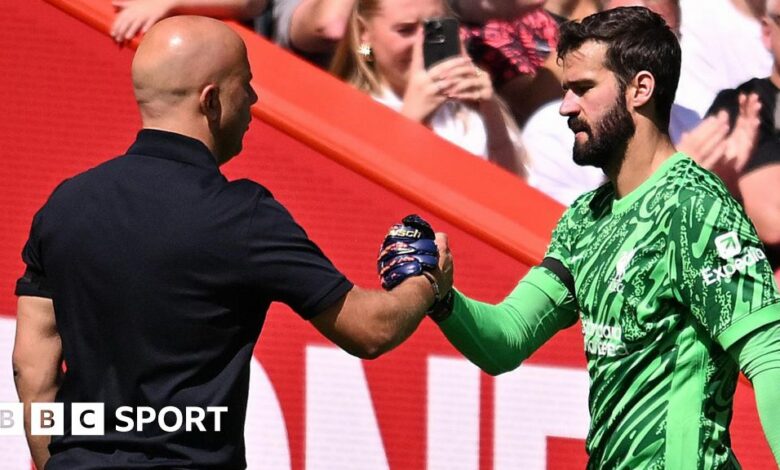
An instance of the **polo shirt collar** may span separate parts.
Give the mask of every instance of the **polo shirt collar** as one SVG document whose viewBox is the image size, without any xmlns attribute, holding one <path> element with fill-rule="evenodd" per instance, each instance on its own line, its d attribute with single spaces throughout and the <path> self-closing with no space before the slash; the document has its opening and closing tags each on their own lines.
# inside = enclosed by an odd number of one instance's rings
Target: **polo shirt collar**
<svg viewBox="0 0 780 470">
<path fill-rule="evenodd" d="M 143 129 L 138 132 L 136 140 L 128 150 L 127 154 L 141 155 L 177 161 L 208 169 L 218 170 L 216 159 L 204 143 L 196 139 L 177 133 L 155 129 Z"/>
</svg>

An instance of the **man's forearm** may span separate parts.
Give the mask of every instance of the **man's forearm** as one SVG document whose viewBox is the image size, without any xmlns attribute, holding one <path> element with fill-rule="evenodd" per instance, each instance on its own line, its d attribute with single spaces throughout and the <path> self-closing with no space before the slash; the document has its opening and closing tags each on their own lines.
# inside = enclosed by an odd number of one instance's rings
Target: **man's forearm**
<svg viewBox="0 0 780 470">
<path fill-rule="evenodd" d="M 172 0 L 172 14 L 192 14 L 222 18 L 250 19 L 261 14 L 268 4 L 268 0 Z"/>
<path fill-rule="evenodd" d="M 363 289 L 356 286 L 337 303 L 321 314 L 314 317 L 311 321 L 314 326 L 329 339 L 351 354 L 364 359 L 373 359 L 394 348 L 411 335 L 425 316 L 426 309 L 433 303 L 433 290 L 430 282 L 423 276 L 416 276 L 408 279 L 389 292 L 377 290 Z"/>
<path fill-rule="evenodd" d="M 32 459 L 39 470 L 43 469 L 50 456 L 48 448 L 50 441 L 50 436 L 40 435 L 32 435 L 31 430 L 31 402 L 42 402 L 46 403 L 55 401 L 59 380 L 49 386 L 41 388 L 38 384 L 48 379 L 35 378 L 30 376 L 40 371 L 30 371 L 27 373 L 15 369 L 15 379 L 17 391 L 21 402 L 24 404 L 24 423 L 25 433 Z"/>
<path fill-rule="evenodd" d="M 50 436 L 40 435 L 31 435 L 31 423 L 29 418 L 30 414 L 30 407 L 29 403 L 25 403 L 25 434 L 32 459 L 37 469 L 42 470 L 50 457 L 50 453 L 48 447 L 51 439 Z"/>
<path fill-rule="evenodd" d="M 15 342 L 12 357 L 14 379 L 18 395 L 25 408 L 25 430 L 32 457 L 37 467 L 42 469 L 49 457 L 48 444 L 50 440 L 48 436 L 31 436 L 30 402 L 54 402 L 63 376 L 62 365 L 62 344 L 56 325 L 52 299 L 40 297 L 20 296 L 18 302 Z"/>
<path fill-rule="evenodd" d="M 389 292 L 377 291 L 363 291 L 363 294 L 370 298 L 365 299 L 366 305 L 374 304 L 375 306 L 366 310 L 376 312 L 368 319 L 376 336 L 375 342 L 376 350 L 371 356 L 376 357 L 393 349 L 399 345 L 413 333 L 425 317 L 426 310 L 433 302 L 433 291 L 430 282 L 423 276 L 416 276 L 407 280 Z"/>
<path fill-rule="evenodd" d="M 354 4 L 354 0 L 303 0 L 296 8 L 292 15 L 289 34 L 290 42 L 296 49 L 311 53 L 322 53 L 332 51 L 344 35 L 347 23 Z"/>
</svg>

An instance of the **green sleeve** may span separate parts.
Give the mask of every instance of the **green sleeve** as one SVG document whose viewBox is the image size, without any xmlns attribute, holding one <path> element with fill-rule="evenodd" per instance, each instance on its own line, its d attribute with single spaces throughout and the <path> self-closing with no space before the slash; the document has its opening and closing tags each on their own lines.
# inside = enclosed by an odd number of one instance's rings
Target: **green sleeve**
<svg viewBox="0 0 780 470">
<path fill-rule="evenodd" d="M 680 203 L 671 220 L 669 237 L 668 256 L 670 279 L 677 300 L 690 308 L 691 313 L 704 328 L 723 348 L 728 349 L 745 335 L 756 329 L 780 319 L 778 312 L 772 305 L 780 303 L 780 298 L 771 268 L 754 228 L 739 205 L 733 199 L 712 194 L 705 193 L 694 195 Z"/>
<path fill-rule="evenodd" d="M 765 435 L 774 456 L 778 468 L 780 468 L 780 405 L 780 369 L 776 368 L 764 372 L 756 376 L 753 381 L 755 397 L 760 418 Z"/>
<path fill-rule="evenodd" d="M 775 458 L 778 467 L 780 467 L 780 405 L 780 350 L 780 322 L 776 322 L 770 325 L 766 325 L 748 335 L 728 350 L 737 360 L 746 377 L 752 382 L 757 406 L 763 430 Z"/>
<path fill-rule="evenodd" d="M 515 369 L 525 359 L 558 331 L 574 324 L 577 319 L 576 302 L 562 282 L 546 268 L 534 267 L 519 283 L 507 298 L 497 305 L 493 305 L 473 300 L 456 291 L 452 315 L 438 325 L 447 338 L 461 353 L 485 372 L 494 375 Z"/>
</svg>

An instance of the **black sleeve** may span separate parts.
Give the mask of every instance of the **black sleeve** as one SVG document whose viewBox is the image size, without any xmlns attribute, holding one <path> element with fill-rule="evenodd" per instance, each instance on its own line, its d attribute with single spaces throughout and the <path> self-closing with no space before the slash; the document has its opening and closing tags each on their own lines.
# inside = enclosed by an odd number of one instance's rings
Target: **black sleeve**
<svg viewBox="0 0 780 470">
<path fill-rule="evenodd" d="M 713 115 L 722 110 L 726 110 L 729 114 L 730 125 L 733 129 L 739 110 L 738 102 L 740 93 L 756 93 L 761 103 L 759 132 L 757 145 L 743 170 L 746 173 L 768 164 L 780 162 L 778 151 L 780 147 L 779 138 L 774 119 L 777 89 L 769 79 L 753 79 L 742 84 L 736 89 L 724 90 L 719 93 L 706 115 Z"/>
<path fill-rule="evenodd" d="M 758 169 L 763 166 L 773 164 L 780 164 L 780 140 L 776 137 L 759 143 L 758 148 L 753 153 L 743 169 L 743 174 L 746 174 L 751 171 Z"/>
<path fill-rule="evenodd" d="M 16 296 L 34 296 L 39 297 L 52 298 L 53 294 L 48 282 L 42 259 L 40 237 L 43 208 L 34 216 L 29 237 L 22 251 L 22 258 L 26 266 L 23 276 L 17 280 L 15 292 Z"/>
<path fill-rule="evenodd" d="M 712 104 L 706 113 L 706 116 L 716 115 L 720 110 L 725 110 L 729 113 L 730 126 L 733 127 L 735 123 L 736 117 L 738 115 L 739 105 L 738 96 L 739 98 L 739 91 L 734 89 L 729 89 L 727 90 L 723 90 L 717 95 Z"/>
<path fill-rule="evenodd" d="M 248 239 L 248 272 L 252 283 L 268 298 L 273 301 L 281 301 L 289 306 L 304 318 L 309 319 L 322 312 L 339 300 L 354 286 L 344 275 L 339 272 L 314 242 L 310 240 L 304 230 L 295 222 L 290 213 L 267 193 L 259 197 L 249 228 Z"/>
</svg>

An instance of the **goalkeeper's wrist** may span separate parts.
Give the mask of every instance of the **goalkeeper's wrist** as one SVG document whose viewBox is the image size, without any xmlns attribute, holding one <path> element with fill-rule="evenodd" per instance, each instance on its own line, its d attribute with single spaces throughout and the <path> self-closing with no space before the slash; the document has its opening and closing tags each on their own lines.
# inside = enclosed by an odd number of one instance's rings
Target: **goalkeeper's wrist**
<svg viewBox="0 0 780 470">
<path fill-rule="evenodd" d="M 438 323 L 445 320 L 452 312 L 454 298 L 453 289 L 449 290 L 446 295 L 442 296 L 440 290 L 437 280 L 431 273 L 424 271 L 423 274 L 430 282 L 434 293 L 434 301 L 431 306 L 427 309 L 426 314 L 428 316 L 433 320 Z"/>
</svg>

